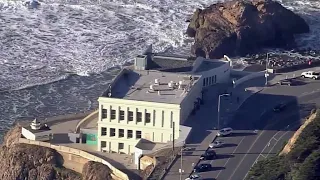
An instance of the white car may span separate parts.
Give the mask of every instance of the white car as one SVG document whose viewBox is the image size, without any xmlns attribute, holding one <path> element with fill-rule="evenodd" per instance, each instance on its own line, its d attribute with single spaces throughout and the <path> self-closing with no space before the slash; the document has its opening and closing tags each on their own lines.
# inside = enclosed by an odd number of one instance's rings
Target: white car
<svg viewBox="0 0 320 180">
<path fill-rule="evenodd" d="M 200 179 L 201 176 L 197 174 L 194 174 L 189 177 L 184 180 L 189 180 Z"/>
<path fill-rule="evenodd" d="M 306 78 L 319 79 L 320 77 L 319 73 L 317 73 L 313 71 L 306 71 L 308 72 L 303 72 L 301 75 L 301 77 Z"/>
<path fill-rule="evenodd" d="M 232 134 L 233 129 L 231 128 L 224 128 L 222 129 L 217 132 L 217 136 L 219 137 L 222 136 L 226 136 Z"/>
<path fill-rule="evenodd" d="M 214 142 L 209 144 L 209 148 L 218 148 L 223 146 L 223 142 L 219 141 L 214 141 Z"/>
</svg>

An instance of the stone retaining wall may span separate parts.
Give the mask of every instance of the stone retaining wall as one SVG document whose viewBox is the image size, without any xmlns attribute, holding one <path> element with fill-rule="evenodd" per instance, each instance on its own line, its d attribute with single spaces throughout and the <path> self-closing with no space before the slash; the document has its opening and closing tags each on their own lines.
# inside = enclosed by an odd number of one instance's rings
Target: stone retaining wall
<svg viewBox="0 0 320 180">
<path fill-rule="evenodd" d="M 38 141 L 29 140 L 24 138 L 19 138 L 19 143 L 31 144 L 40 146 L 47 147 L 57 150 L 60 154 L 61 152 L 64 157 L 70 156 L 66 159 L 64 159 L 64 165 L 68 166 L 72 166 L 72 160 L 79 160 L 80 157 L 80 161 L 75 161 L 73 162 L 78 163 L 82 162 L 84 163 L 88 161 L 93 161 L 102 163 L 106 165 L 111 169 L 115 179 L 124 180 L 129 180 L 128 176 L 126 174 L 112 166 L 110 163 L 99 157 L 93 155 L 87 152 L 77 149 L 64 146 L 50 144 L 50 143 Z M 80 168 L 76 169 L 77 168 L 70 168 L 79 171 Z M 85 164 L 81 164 L 82 166 Z"/>
</svg>

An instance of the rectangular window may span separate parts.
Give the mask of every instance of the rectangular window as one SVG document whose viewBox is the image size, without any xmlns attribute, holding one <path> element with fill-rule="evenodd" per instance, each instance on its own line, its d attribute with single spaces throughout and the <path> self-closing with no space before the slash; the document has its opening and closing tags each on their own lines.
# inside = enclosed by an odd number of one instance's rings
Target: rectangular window
<svg viewBox="0 0 320 180">
<path fill-rule="evenodd" d="M 206 79 L 206 86 L 210 85 L 209 84 L 209 82 L 208 78 L 204 78 Z"/>
<path fill-rule="evenodd" d="M 162 111 L 162 125 L 160 126 L 164 127 L 164 111 Z"/>
<path fill-rule="evenodd" d="M 108 116 L 107 111 L 108 113 L 107 109 L 102 109 L 102 118 L 107 118 Z"/>
<path fill-rule="evenodd" d="M 115 135 L 115 128 L 110 128 L 110 137 L 114 137 Z"/>
<path fill-rule="evenodd" d="M 136 139 L 141 139 L 141 133 L 142 135 L 141 131 L 136 131 Z"/>
<path fill-rule="evenodd" d="M 125 137 L 124 136 L 124 129 L 119 129 L 119 138 Z"/>
<path fill-rule="evenodd" d="M 203 86 L 206 86 L 205 79 L 204 77 L 203 82 Z"/>
<path fill-rule="evenodd" d="M 211 84 L 214 84 L 214 76 L 212 76 L 211 79 Z"/>
<path fill-rule="evenodd" d="M 120 110 L 120 118 L 119 116 L 120 120 L 124 120 L 125 114 L 126 113 L 122 110 Z"/>
<path fill-rule="evenodd" d="M 212 82 L 212 77 L 209 77 L 209 83 L 211 86 Z"/>
<path fill-rule="evenodd" d="M 123 150 L 124 148 L 124 143 L 118 143 L 118 146 L 119 150 Z"/>
<path fill-rule="evenodd" d="M 133 138 L 133 131 L 131 130 L 127 130 L 127 138 Z"/>
<path fill-rule="evenodd" d="M 114 119 L 116 119 L 116 110 L 111 110 L 111 117 L 112 121 Z"/>
<path fill-rule="evenodd" d="M 128 121 L 133 121 L 133 112 L 132 111 L 128 111 Z"/>
<path fill-rule="evenodd" d="M 142 122 L 142 113 L 141 112 L 137 112 L 137 122 Z"/>
<path fill-rule="evenodd" d="M 214 79 L 214 83 L 218 82 L 217 81 L 217 76 L 215 74 Z"/>
<path fill-rule="evenodd" d="M 107 128 L 106 127 L 102 127 L 101 130 L 101 136 L 106 136 L 107 134 Z"/>
<path fill-rule="evenodd" d="M 105 148 L 107 143 L 105 142 L 107 141 L 101 141 L 101 148 Z"/>
<path fill-rule="evenodd" d="M 146 123 L 150 123 L 151 121 L 151 114 L 149 113 L 145 113 L 145 121 Z"/>
</svg>

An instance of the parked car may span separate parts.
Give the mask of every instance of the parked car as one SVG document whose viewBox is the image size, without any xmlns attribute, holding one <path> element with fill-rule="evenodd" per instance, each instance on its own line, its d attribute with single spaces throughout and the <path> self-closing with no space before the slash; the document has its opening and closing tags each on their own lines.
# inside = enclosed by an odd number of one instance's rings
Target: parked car
<svg viewBox="0 0 320 180">
<path fill-rule="evenodd" d="M 226 136 L 232 134 L 233 129 L 229 127 L 228 128 L 224 128 L 218 131 L 217 134 L 218 138 L 220 136 Z"/>
<path fill-rule="evenodd" d="M 319 73 L 317 73 L 313 71 L 306 71 L 308 72 L 303 72 L 301 75 L 301 77 L 306 78 L 319 79 L 320 77 Z"/>
<path fill-rule="evenodd" d="M 221 141 L 214 141 L 214 142 L 209 144 L 209 148 L 217 148 L 222 147 L 224 143 Z"/>
<path fill-rule="evenodd" d="M 189 177 L 184 180 L 191 180 L 200 179 L 201 177 L 201 176 L 197 174 L 194 174 Z"/>
<path fill-rule="evenodd" d="M 204 160 L 212 160 L 216 158 L 217 156 L 215 151 L 213 150 L 209 150 L 207 151 L 199 157 L 201 158 L 199 159 Z"/>
<path fill-rule="evenodd" d="M 201 164 L 199 165 L 194 168 L 194 172 L 205 172 L 211 170 L 212 168 L 211 164 Z"/>
<path fill-rule="evenodd" d="M 278 112 L 282 111 L 286 108 L 286 104 L 282 103 L 281 103 L 277 105 L 273 108 L 273 109 L 274 112 Z"/>
<path fill-rule="evenodd" d="M 289 86 L 294 85 L 294 81 L 290 79 L 283 79 L 285 80 L 281 80 L 277 83 L 279 84 L 282 85 L 288 85 Z"/>
</svg>

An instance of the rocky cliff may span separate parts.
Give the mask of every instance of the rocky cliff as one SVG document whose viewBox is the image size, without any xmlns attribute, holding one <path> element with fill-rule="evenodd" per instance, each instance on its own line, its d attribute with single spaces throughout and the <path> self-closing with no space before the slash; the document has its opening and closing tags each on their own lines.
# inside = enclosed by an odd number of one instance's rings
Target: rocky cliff
<svg viewBox="0 0 320 180">
<path fill-rule="evenodd" d="M 4 138 L 4 142 L 0 149 L 0 179 L 3 180 L 72 180 L 111 180 L 110 169 L 106 165 L 99 163 L 90 161 L 84 166 L 82 175 L 71 170 L 67 169 L 62 166 L 63 159 L 61 155 L 55 150 L 50 148 L 33 145 L 23 144 L 16 143 L 21 133 L 21 126 L 16 126 L 8 132 Z"/>
<path fill-rule="evenodd" d="M 199 56 L 214 58 L 219 58 L 226 54 L 231 56 L 236 54 L 243 55 L 259 50 L 259 48 L 268 47 L 295 47 L 295 42 L 294 35 L 297 34 L 309 32 L 309 27 L 305 20 L 291 11 L 285 8 L 277 2 L 269 0 L 254 0 L 250 1 L 234 0 L 229 2 L 213 4 L 205 9 L 197 9 L 194 13 L 190 21 L 187 31 L 188 36 L 194 37 L 195 42 L 192 48 L 192 52 Z"/>
</svg>

